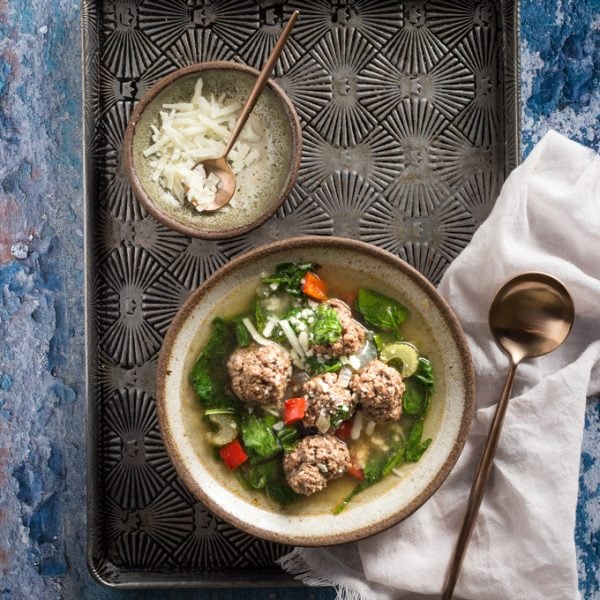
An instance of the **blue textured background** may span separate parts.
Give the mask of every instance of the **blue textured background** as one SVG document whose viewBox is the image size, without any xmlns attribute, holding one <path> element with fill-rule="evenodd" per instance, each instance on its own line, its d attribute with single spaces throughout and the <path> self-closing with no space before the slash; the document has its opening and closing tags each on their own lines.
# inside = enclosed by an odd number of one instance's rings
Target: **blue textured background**
<svg viewBox="0 0 600 600">
<path fill-rule="evenodd" d="M 199 597 L 211 599 L 256 598 L 289 599 L 334 597 L 330 591 L 309 589 L 141 594 L 109 591 L 94 584 L 85 566 L 85 403 L 83 395 L 83 256 L 79 6 L 74 0 L 0 0 L 0 599 L 107 598 L 168 598 Z M 525 155 L 550 127 L 596 149 L 600 149 L 600 0 L 522 0 L 522 47 L 523 143 Z M 582 458 L 576 538 L 578 547 L 580 586 L 585 598 L 600 598 L 600 402 L 589 402 Z"/>
</svg>

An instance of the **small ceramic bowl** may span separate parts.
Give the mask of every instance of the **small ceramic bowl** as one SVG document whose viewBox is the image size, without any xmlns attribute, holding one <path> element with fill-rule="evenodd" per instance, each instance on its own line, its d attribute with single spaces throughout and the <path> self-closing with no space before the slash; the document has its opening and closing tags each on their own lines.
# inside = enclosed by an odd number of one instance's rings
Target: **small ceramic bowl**
<svg viewBox="0 0 600 600">
<path fill-rule="evenodd" d="M 444 481 L 461 453 L 469 431 L 474 409 L 474 377 L 469 350 L 460 326 L 450 307 L 427 280 L 405 262 L 385 251 L 360 242 L 338 238 L 303 237 L 284 241 L 265 246 L 234 259 L 210 278 L 194 292 L 176 316 L 167 333 L 159 359 L 157 389 L 158 416 L 167 450 L 179 474 L 192 493 L 217 515 L 251 534 L 285 544 L 308 546 L 330 545 L 357 540 L 376 533 L 406 518 L 424 503 Z M 434 365 L 436 390 L 429 407 L 424 434 L 434 440 L 419 462 L 402 466 L 402 478 L 390 476 L 355 497 L 342 513 L 334 515 L 331 508 L 338 503 L 324 492 L 296 502 L 283 509 L 272 504 L 259 492 L 248 491 L 214 456 L 205 436 L 201 408 L 190 383 L 190 371 L 211 330 L 211 321 L 216 316 L 233 316 L 246 308 L 263 272 L 273 270 L 278 263 L 316 261 L 331 273 L 339 273 L 355 282 L 355 287 L 366 286 L 395 298 L 411 309 L 411 319 L 423 337 L 423 349 Z"/>
<path fill-rule="evenodd" d="M 182 206 L 157 182 L 151 180 L 150 158 L 144 157 L 143 151 L 152 144 L 151 125 L 159 126 L 159 113 L 165 103 L 190 102 L 197 79 L 203 78 L 203 95 L 207 96 L 213 93 L 216 97 L 223 93 L 243 105 L 259 75 L 257 70 L 239 63 L 223 61 L 201 63 L 180 69 L 163 78 L 147 92 L 136 106 L 129 121 L 124 140 L 124 153 L 127 176 L 137 198 L 151 215 L 169 227 L 190 236 L 211 239 L 224 239 L 245 233 L 260 225 L 276 211 L 290 191 L 295 182 L 300 164 L 302 142 L 300 122 L 292 102 L 278 85 L 270 79 L 251 115 L 266 136 L 267 152 L 258 162 L 253 164 L 247 181 L 238 181 L 238 207 L 227 211 L 220 210 L 210 213 L 199 213 L 188 205 Z"/>
</svg>

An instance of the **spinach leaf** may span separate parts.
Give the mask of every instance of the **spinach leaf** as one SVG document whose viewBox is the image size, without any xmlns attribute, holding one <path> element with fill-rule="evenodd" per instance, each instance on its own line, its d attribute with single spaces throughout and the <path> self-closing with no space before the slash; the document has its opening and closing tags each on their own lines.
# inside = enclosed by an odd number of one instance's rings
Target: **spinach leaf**
<svg viewBox="0 0 600 600">
<path fill-rule="evenodd" d="M 213 323 L 213 331 L 210 338 L 198 357 L 190 375 L 191 382 L 203 406 L 211 408 L 216 407 L 235 407 L 237 401 L 227 392 L 228 378 L 226 367 L 226 360 L 236 347 L 236 338 L 232 327 L 221 318 L 214 318 Z"/>
<path fill-rule="evenodd" d="M 408 434 L 405 455 L 406 462 L 417 462 L 422 456 L 425 451 L 429 446 L 432 440 L 429 439 L 422 443 L 421 440 L 423 432 L 424 423 L 422 419 L 418 419 L 412 426 Z"/>
<path fill-rule="evenodd" d="M 395 331 L 405 321 L 409 314 L 408 309 L 392 299 L 368 289 L 361 288 L 358 293 L 356 304 L 356 309 L 368 324 L 379 327 L 385 331 Z"/>
<path fill-rule="evenodd" d="M 396 332 L 379 332 L 374 335 L 374 341 L 376 345 L 378 350 L 381 351 L 385 346 L 393 343 L 399 341 L 403 341 L 403 337 Z"/>
<path fill-rule="evenodd" d="M 314 271 L 318 269 L 319 265 L 309 262 L 305 263 L 282 263 L 276 266 L 275 273 L 262 279 L 262 283 L 268 285 L 269 287 L 273 284 L 277 286 L 272 292 L 285 291 L 293 296 L 302 296 L 302 280 L 308 272 Z"/>
<path fill-rule="evenodd" d="M 237 345 L 241 347 L 245 347 L 249 346 L 252 342 L 252 337 L 243 322 L 243 317 L 239 317 L 233 320 L 234 332 L 236 337 Z"/>
<path fill-rule="evenodd" d="M 331 359 L 327 361 L 321 362 L 317 358 L 313 356 L 314 357 L 307 357 L 305 361 L 307 366 L 307 368 L 311 375 L 316 375 L 331 372 L 336 372 L 340 370 L 343 365 L 339 359 Z"/>
<path fill-rule="evenodd" d="M 429 360 L 421 356 L 419 359 L 418 367 L 416 373 L 414 374 L 414 378 L 419 381 L 424 389 L 428 394 L 432 394 L 434 391 L 434 382 L 433 371 L 432 366 Z"/>
<path fill-rule="evenodd" d="M 365 479 L 372 484 L 376 483 L 391 473 L 393 469 L 401 465 L 404 461 L 406 445 L 405 440 L 398 440 L 394 446 L 387 452 L 382 455 L 375 456 L 368 460 L 364 470 L 365 474 Z"/>
<path fill-rule="evenodd" d="M 405 414 L 417 417 L 424 417 L 428 403 L 428 394 L 420 384 L 412 379 L 407 379 L 405 382 L 405 390 L 403 396 L 403 410 Z"/>
<path fill-rule="evenodd" d="M 299 432 L 296 426 L 287 426 L 276 432 L 276 435 L 285 453 L 291 452 L 296 447 L 298 440 L 299 436 Z"/>
<path fill-rule="evenodd" d="M 397 447 L 395 451 L 391 452 L 388 457 L 383 469 L 383 477 L 385 477 L 391 473 L 393 469 L 400 467 L 405 461 L 405 443 L 402 443 Z"/>
<path fill-rule="evenodd" d="M 250 462 L 258 462 L 272 457 L 281 451 L 281 445 L 272 427 L 277 419 L 272 415 L 266 415 L 262 418 L 249 413 L 243 413 L 240 424 L 241 434 L 244 446 L 248 454 Z"/>
<path fill-rule="evenodd" d="M 334 508 L 334 514 L 339 514 L 357 494 L 380 481 L 385 477 L 391 473 L 393 469 L 401 465 L 404 461 L 406 446 L 404 440 L 398 440 L 394 446 L 386 453 L 373 455 L 368 459 L 364 469 L 364 480 L 357 484 L 353 490 Z"/>
<path fill-rule="evenodd" d="M 426 358 L 420 356 L 417 370 L 414 375 L 407 379 L 405 383 L 406 386 L 403 397 L 403 409 L 405 414 L 421 418 L 425 416 L 431 395 L 434 391 L 434 382 L 431 364 Z"/>
<path fill-rule="evenodd" d="M 257 330 L 262 334 L 267 322 L 267 313 L 264 307 L 258 298 L 254 298 L 251 309 L 251 313 L 253 314 Z"/>
<path fill-rule="evenodd" d="M 342 326 L 337 311 L 333 308 L 325 304 L 320 304 L 315 311 L 315 319 L 309 330 L 311 342 L 315 344 L 332 344 L 336 342 L 342 334 Z"/>
<path fill-rule="evenodd" d="M 270 460 L 257 464 L 245 466 L 240 471 L 242 478 L 250 488 L 257 490 L 262 490 L 273 500 L 283 506 L 284 506 L 295 500 L 298 496 L 287 484 L 280 459 L 277 457 Z"/>
<path fill-rule="evenodd" d="M 282 506 L 286 506 L 296 500 L 300 496 L 291 489 L 283 477 L 281 480 L 268 482 L 266 486 L 266 493 L 271 499 Z"/>
<path fill-rule="evenodd" d="M 268 481 L 276 477 L 277 463 L 277 459 L 273 459 L 268 461 L 257 464 L 251 465 L 246 469 L 243 470 L 244 477 L 249 486 L 254 489 L 264 489 Z"/>
<path fill-rule="evenodd" d="M 371 485 L 381 480 L 383 476 L 383 471 L 387 458 L 387 454 L 385 455 L 379 455 L 369 458 L 365 464 L 364 471 L 365 481 Z"/>
</svg>

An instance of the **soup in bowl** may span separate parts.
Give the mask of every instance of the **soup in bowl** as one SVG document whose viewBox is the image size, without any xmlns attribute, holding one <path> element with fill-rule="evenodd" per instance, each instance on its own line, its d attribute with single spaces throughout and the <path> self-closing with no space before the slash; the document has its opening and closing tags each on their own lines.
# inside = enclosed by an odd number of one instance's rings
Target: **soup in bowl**
<svg viewBox="0 0 600 600">
<path fill-rule="evenodd" d="M 429 282 L 404 262 L 383 250 L 353 240 L 305 237 L 271 244 L 234 259 L 197 289 L 178 313 L 167 334 L 160 357 L 157 395 L 160 425 L 168 451 L 180 476 L 193 494 L 219 516 L 254 535 L 293 545 L 322 545 L 346 542 L 374 534 L 408 516 L 429 498 L 447 476 L 462 450 L 471 423 L 474 399 L 473 373 L 467 345 L 455 315 Z"/>
</svg>

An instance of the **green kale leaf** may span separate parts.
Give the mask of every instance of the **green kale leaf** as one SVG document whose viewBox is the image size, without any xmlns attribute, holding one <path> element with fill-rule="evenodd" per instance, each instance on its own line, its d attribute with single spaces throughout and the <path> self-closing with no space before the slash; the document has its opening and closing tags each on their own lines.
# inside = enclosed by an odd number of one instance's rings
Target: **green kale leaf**
<svg viewBox="0 0 600 600">
<path fill-rule="evenodd" d="M 421 442 L 424 425 L 423 419 L 419 419 L 412 425 L 407 438 L 405 457 L 406 461 L 411 462 L 417 462 L 429 446 L 432 440 L 428 438 L 425 442 Z"/>
<path fill-rule="evenodd" d="M 261 417 L 248 413 L 243 413 L 240 424 L 242 440 L 249 457 L 250 462 L 259 462 L 270 458 L 277 454 L 282 450 L 281 445 L 273 429 L 273 425 L 277 419 L 272 415 L 267 415 Z"/>
<path fill-rule="evenodd" d="M 219 407 L 235 407 L 237 401 L 227 392 L 228 378 L 226 367 L 226 360 L 236 347 L 236 337 L 232 327 L 227 322 L 220 318 L 214 318 L 213 323 L 213 330 L 211 336 L 198 357 L 190 375 L 191 383 L 198 396 L 202 405 L 208 408 Z"/>
<path fill-rule="evenodd" d="M 310 328 L 310 339 L 313 344 L 332 344 L 336 342 L 342 334 L 342 326 L 337 311 L 333 308 L 325 304 L 320 304 L 315 311 L 315 319 Z"/>
<path fill-rule="evenodd" d="M 309 262 L 304 263 L 282 263 L 276 266 L 275 273 L 262 279 L 262 283 L 269 286 L 271 291 L 276 292 L 285 291 L 293 296 L 300 297 L 302 294 L 302 281 L 308 272 L 313 272 L 319 268 L 319 265 Z M 271 288 L 272 284 L 275 289 Z"/>
<path fill-rule="evenodd" d="M 405 321 L 409 314 L 408 309 L 396 301 L 369 289 L 361 288 L 358 293 L 356 304 L 356 309 L 367 323 L 373 326 L 378 327 L 385 331 L 396 331 L 401 324 Z"/>
</svg>

